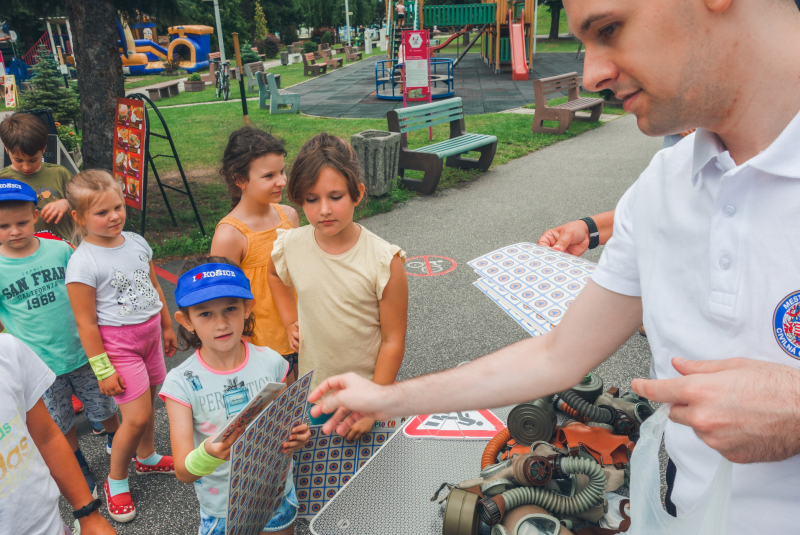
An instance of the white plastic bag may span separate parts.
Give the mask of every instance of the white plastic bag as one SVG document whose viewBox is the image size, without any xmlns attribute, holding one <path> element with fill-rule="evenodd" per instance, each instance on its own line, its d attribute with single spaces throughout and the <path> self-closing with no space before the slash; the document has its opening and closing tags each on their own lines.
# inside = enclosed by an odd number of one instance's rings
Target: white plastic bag
<svg viewBox="0 0 800 535">
<path fill-rule="evenodd" d="M 664 510 L 661 500 L 659 451 L 664 430 L 668 421 L 670 405 L 663 405 L 641 427 L 639 440 L 632 454 L 630 496 L 631 526 L 626 535 L 727 535 L 731 533 L 731 497 L 732 463 L 723 458 L 710 486 L 700 498 L 691 512 L 679 518 L 672 517 Z"/>
</svg>

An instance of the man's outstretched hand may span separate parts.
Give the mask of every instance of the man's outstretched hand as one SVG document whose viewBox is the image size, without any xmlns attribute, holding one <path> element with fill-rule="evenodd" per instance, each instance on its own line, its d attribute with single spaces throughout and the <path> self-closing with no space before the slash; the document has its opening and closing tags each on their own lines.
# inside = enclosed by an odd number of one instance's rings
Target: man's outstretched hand
<svg viewBox="0 0 800 535">
<path fill-rule="evenodd" d="M 346 436 L 351 427 L 358 421 L 366 417 L 376 420 L 382 420 L 395 415 L 388 412 L 390 405 L 388 393 L 394 386 L 381 386 L 353 373 L 348 373 L 329 378 L 320 384 L 309 396 L 309 402 L 313 403 L 323 399 L 311 409 L 311 415 L 316 418 L 320 417 L 323 413 L 334 415 L 323 425 L 323 433 L 330 434 L 335 430 L 340 436 Z"/>
<path fill-rule="evenodd" d="M 741 358 L 710 361 L 692 361 L 675 357 L 671 363 L 683 377 L 660 380 L 635 379 L 631 385 L 638 394 L 658 403 L 672 403 L 670 417 L 674 422 L 691 427 L 708 446 L 718 451 L 727 459 L 736 463 L 770 462 L 783 460 L 800 453 L 800 370 L 779 364 Z"/>
<path fill-rule="evenodd" d="M 584 221 L 578 220 L 567 223 L 555 228 L 545 231 L 538 240 L 537 244 L 541 246 L 549 247 L 566 252 L 575 256 L 580 256 L 587 250 L 590 243 L 590 238 L 587 224 Z"/>
</svg>

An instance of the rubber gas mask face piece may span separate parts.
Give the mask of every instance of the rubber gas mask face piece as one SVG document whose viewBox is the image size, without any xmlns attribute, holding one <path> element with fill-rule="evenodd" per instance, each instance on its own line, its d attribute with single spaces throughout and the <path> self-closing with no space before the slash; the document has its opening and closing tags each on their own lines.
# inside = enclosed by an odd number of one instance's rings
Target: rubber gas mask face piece
<svg viewBox="0 0 800 535">
<path fill-rule="evenodd" d="M 571 535 L 571 532 L 566 528 L 554 517 L 545 510 L 539 507 L 533 506 L 522 506 L 515 512 L 511 511 L 501 524 L 496 525 L 492 529 L 491 535 Z"/>
</svg>

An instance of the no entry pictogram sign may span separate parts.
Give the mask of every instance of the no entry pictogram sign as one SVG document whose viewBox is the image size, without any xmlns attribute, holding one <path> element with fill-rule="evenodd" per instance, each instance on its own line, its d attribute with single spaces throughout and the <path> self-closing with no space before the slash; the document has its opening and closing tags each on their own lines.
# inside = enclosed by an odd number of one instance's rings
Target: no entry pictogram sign
<svg viewBox="0 0 800 535">
<path fill-rule="evenodd" d="M 403 430 L 405 435 L 411 438 L 451 439 L 480 440 L 487 440 L 492 438 L 505 427 L 502 421 L 489 410 L 479 410 L 475 411 L 465 411 L 449 413 L 416 416 Z"/>
<path fill-rule="evenodd" d="M 408 275 L 424 277 L 442 275 L 451 272 L 456 269 L 457 265 L 455 260 L 448 257 L 432 255 L 425 255 L 408 258 L 405 264 L 405 270 Z"/>
</svg>

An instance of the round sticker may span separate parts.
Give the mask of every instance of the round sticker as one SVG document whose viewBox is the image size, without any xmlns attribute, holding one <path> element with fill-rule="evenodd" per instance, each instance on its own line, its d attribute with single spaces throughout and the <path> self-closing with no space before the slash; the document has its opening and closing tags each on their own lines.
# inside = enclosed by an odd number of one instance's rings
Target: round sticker
<svg viewBox="0 0 800 535">
<path fill-rule="evenodd" d="M 773 326 L 776 340 L 784 351 L 794 358 L 800 359 L 800 291 L 796 291 L 786 296 L 778 305 L 775 310 L 773 317 Z"/>
</svg>

